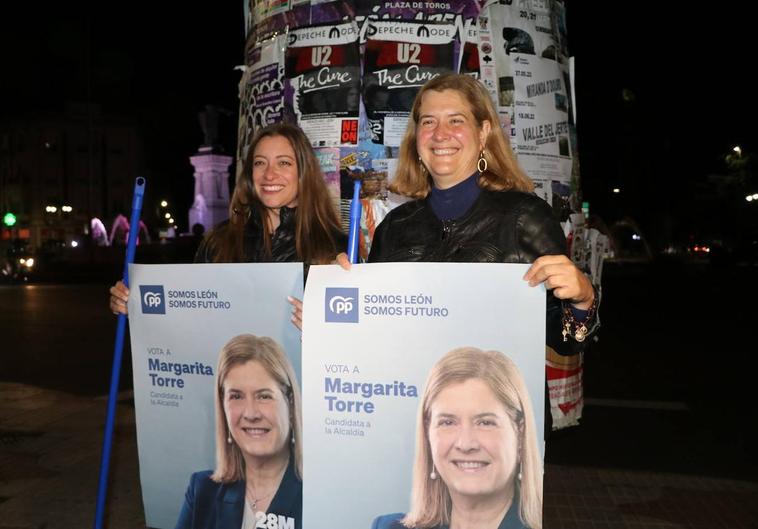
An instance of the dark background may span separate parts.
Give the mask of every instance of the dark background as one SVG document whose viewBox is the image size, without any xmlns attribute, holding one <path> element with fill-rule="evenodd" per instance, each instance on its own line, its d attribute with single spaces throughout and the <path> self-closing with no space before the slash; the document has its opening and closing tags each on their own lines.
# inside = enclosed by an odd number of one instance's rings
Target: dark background
<svg viewBox="0 0 758 529">
<path fill-rule="evenodd" d="M 746 204 L 744 194 L 758 192 L 751 153 L 755 147 L 755 110 L 751 70 L 753 66 L 752 21 L 740 4 L 726 2 L 705 10 L 675 3 L 642 4 L 567 0 L 569 46 L 576 59 L 577 120 L 584 199 L 590 201 L 590 209 L 609 225 L 625 216 L 633 218 L 656 251 L 673 244 L 715 241 L 731 248 L 749 245 L 756 236 L 757 204 Z M 0 36 L 0 114 L 8 116 L 61 110 L 66 101 L 99 102 L 104 111 L 136 118 L 144 146 L 144 165 L 140 173 L 149 178 L 151 191 L 171 198 L 185 210 L 192 202 L 192 169 L 187 159 L 204 140 L 196 115 L 209 103 L 231 110 L 233 117 L 222 120 L 221 140 L 229 154 L 234 154 L 239 73 L 233 68 L 243 62 L 243 10 L 241 1 L 198 4 L 137 0 L 129 3 L 85 2 L 17 4 L 2 17 Z M 735 177 L 724 159 L 734 145 L 743 147 L 742 172 Z"/>
<path fill-rule="evenodd" d="M 237 86 L 241 73 L 233 68 L 243 62 L 244 35 L 242 1 L 229 1 L 201 4 L 137 0 L 125 3 L 101 2 L 25 3 L 0 17 L 0 61 L 3 71 L 0 81 L 0 115 L 9 117 L 61 112 L 67 101 L 98 103 L 104 114 L 124 116 L 136 121 L 144 153 L 140 174 L 148 178 L 150 192 L 155 197 L 168 197 L 182 211 L 188 211 L 193 199 L 193 169 L 188 159 L 204 141 L 197 114 L 208 104 L 218 105 L 231 111 L 233 117 L 220 122 L 220 139 L 228 154 L 234 154 L 238 103 Z M 185 214 L 179 214 L 180 225 L 186 223 Z"/>
<path fill-rule="evenodd" d="M 655 248 L 661 250 L 672 243 L 719 242 L 733 250 L 755 243 L 758 207 L 745 201 L 745 195 L 758 192 L 752 154 L 756 146 L 754 93 L 751 78 L 752 21 L 739 4 L 730 1 L 708 9 L 665 2 L 650 4 L 569 1 L 567 6 L 569 46 L 576 58 L 577 121 L 583 190 L 593 209 L 609 223 L 628 214 L 636 220 Z M 744 151 L 738 167 L 730 167 L 725 158 L 736 144 Z M 619 195 L 611 194 L 614 187 L 623 189 Z"/>
</svg>

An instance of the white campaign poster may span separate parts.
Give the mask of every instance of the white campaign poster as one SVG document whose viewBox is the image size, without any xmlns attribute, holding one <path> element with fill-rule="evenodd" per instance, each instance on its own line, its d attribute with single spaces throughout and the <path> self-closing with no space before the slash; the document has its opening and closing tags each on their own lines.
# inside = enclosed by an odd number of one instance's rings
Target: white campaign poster
<svg viewBox="0 0 758 529">
<path fill-rule="evenodd" d="M 191 473 L 214 468 L 215 462 L 214 384 L 218 353 L 231 337 L 246 333 L 270 337 L 282 345 L 300 377 L 300 333 L 290 322 L 291 307 L 286 296 L 303 297 L 303 267 L 301 263 L 260 264 L 129 265 L 131 292 L 128 305 L 134 380 L 134 394 L 141 483 L 147 526 L 164 529 L 175 526 Z"/>
<path fill-rule="evenodd" d="M 304 528 L 313 529 L 344 527 L 368 529 L 377 515 L 408 511 L 417 411 L 428 372 L 438 359 L 454 348 L 468 346 L 505 353 L 517 366 L 526 382 L 532 400 L 537 439 L 544 439 L 545 331 L 545 287 L 530 287 L 522 278 L 529 265 L 484 263 L 384 263 L 355 265 L 349 272 L 335 266 L 311 266 L 306 290 L 303 337 L 304 466 Z"/>
</svg>

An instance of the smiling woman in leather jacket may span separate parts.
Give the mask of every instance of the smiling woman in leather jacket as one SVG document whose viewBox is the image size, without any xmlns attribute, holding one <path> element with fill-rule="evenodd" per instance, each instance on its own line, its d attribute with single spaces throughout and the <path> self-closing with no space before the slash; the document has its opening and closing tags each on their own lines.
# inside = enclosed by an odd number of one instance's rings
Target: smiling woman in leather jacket
<svg viewBox="0 0 758 529">
<path fill-rule="evenodd" d="M 221 223 L 207 234 L 196 253 L 195 262 L 284 262 L 303 261 L 306 265 L 331 263 L 339 250 L 346 247 L 346 236 L 342 233 L 336 211 L 328 192 L 319 164 L 305 134 L 295 125 L 280 123 L 266 126 L 257 133 L 250 146 L 243 170 L 237 180 L 230 206 L 230 219 Z M 119 281 L 111 290 L 110 308 L 115 313 L 125 313 L 129 290 Z M 292 319 L 298 319 L 299 312 L 295 312 Z"/>
<path fill-rule="evenodd" d="M 567 248 L 564 235 L 548 204 L 532 193 L 533 183 L 517 164 L 488 93 L 478 81 L 466 75 L 446 74 L 430 80 L 420 90 L 414 102 L 407 130 L 401 145 L 397 172 L 391 189 L 395 192 L 415 199 L 392 210 L 376 229 L 368 262 L 426 261 L 431 262 L 488 262 L 533 263 L 523 278 L 532 286 L 543 283 L 548 290 L 547 311 L 547 345 L 563 356 L 582 351 L 587 336 L 598 327 L 596 292 L 589 280 L 566 255 Z"/>
</svg>

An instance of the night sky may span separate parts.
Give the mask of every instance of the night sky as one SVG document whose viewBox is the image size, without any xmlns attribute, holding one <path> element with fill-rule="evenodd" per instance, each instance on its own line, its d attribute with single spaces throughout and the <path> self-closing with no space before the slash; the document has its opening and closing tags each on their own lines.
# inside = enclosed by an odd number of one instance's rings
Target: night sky
<svg viewBox="0 0 758 529">
<path fill-rule="evenodd" d="M 577 61 L 576 80 L 579 144 L 584 197 L 607 224 L 629 214 L 645 229 L 662 236 L 658 227 L 665 225 L 664 237 L 719 236 L 734 222 L 743 222 L 746 214 L 758 217 L 732 196 L 709 201 L 708 176 L 725 172 L 724 156 L 737 144 L 748 154 L 755 148 L 755 108 L 753 103 L 754 33 L 750 16 L 731 8 L 688 9 L 684 4 L 662 5 L 568 0 L 568 42 Z M 102 105 L 104 113 L 132 116 L 138 124 L 146 154 L 142 170 L 154 192 L 166 193 L 188 209 L 192 196 L 192 169 L 187 159 L 204 140 L 196 115 L 207 104 L 217 104 L 237 113 L 237 85 L 240 75 L 233 67 L 243 62 L 243 10 L 241 1 L 214 2 L 201 9 L 198 4 L 137 1 L 125 3 L 100 2 L 59 4 L 56 8 L 16 7 L 13 16 L 3 16 L 0 39 L 3 73 L 0 82 L 0 113 L 14 115 L 63 110 L 65 101 L 93 101 Z M 235 116 L 228 120 L 221 139 L 230 153 L 234 150 Z M 703 221 L 702 207 L 724 220 L 725 226 Z M 611 188 L 622 187 L 622 194 L 613 196 Z M 621 97 L 625 87 L 630 98 Z"/>
<path fill-rule="evenodd" d="M 721 189 L 723 196 L 714 189 L 712 176 L 726 173 L 725 156 L 738 144 L 748 157 L 756 145 L 751 49 L 755 30 L 749 17 L 733 8 L 690 9 L 680 3 L 639 4 L 633 3 L 598 2 L 572 1 L 567 4 L 569 43 L 577 62 L 578 128 L 584 195 L 607 222 L 625 215 L 634 217 L 660 249 L 667 240 L 722 239 L 726 244 L 741 225 L 751 220 L 754 231 L 758 212 L 747 209 L 743 194 L 735 189 Z M 635 101 L 625 102 L 621 95 L 624 88 L 631 90 Z M 622 194 L 614 196 L 610 189 L 620 186 Z"/>
<path fill-rule="evenodd" d="M 208 104 L 220 105 L 234 113 L 220 132 L 228 153 L 233 154 L 236 114 L 238 106 L 237 89 L 240 73 L 233 68 L 243 62 L 244 35 L 242 2 L 209 3 L 207 9 L 179 9 L 180 3 L 137 1 L 125 4 L 108 2 L 73 2 L 48 10 L 27 7 L 17 8 L 13 18 L 3 17 L 0 48 L 5 73 L 0 84 L 0 114 L 17 116 L 61 112 L 67 101 L 83 102 L 91 101 L 101 105 L 103 114 L 131 117 L 135 122 L 143 143 L 144 157 L 140 173 L 148 179 L 146 200 L 165 196 L 180 205 L 179 222 L 186 225 L 186 213 L 193 199 L 193 169 L 188 159 L 204 141 L 197 114 Z"/>
</svg>

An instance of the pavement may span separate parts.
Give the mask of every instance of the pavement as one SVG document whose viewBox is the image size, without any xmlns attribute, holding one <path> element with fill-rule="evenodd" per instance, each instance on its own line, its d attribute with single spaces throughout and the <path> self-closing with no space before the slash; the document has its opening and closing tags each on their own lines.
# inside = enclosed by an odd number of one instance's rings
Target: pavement
<svg viewBox="0 0 758 529">
<path fill-rule="evenodd" d="M 106 398 L 82 395 L 15 382 L 0 382 L 0 529 L 67 529 L 93 526 L 106 403 Z M 758 484 L 747 480 L 683 473 L 571 464 L 565 453 L 559 459 L 561 463 L 550 463 L 551 445 L 549 441 L 545 478 L 544 529 L 751 529 L 758 528 Z M 139 479 L 134 410 L 131 392 L 126 390 L 119 397 L 105 524 L 108 529 L 141 528 L 145 525 Z"/>
</svg>

